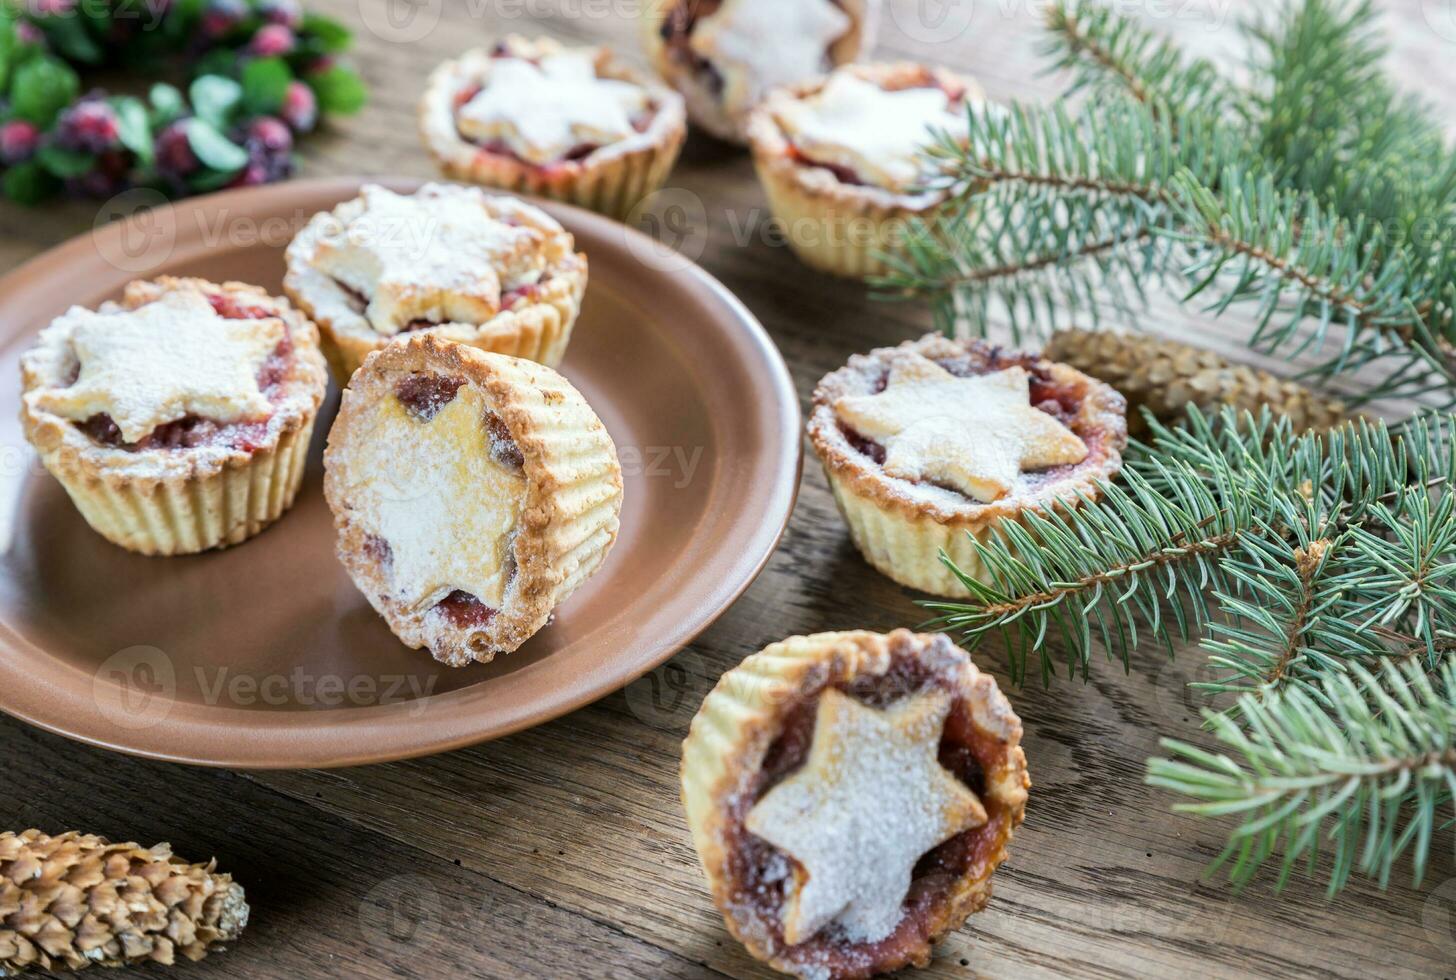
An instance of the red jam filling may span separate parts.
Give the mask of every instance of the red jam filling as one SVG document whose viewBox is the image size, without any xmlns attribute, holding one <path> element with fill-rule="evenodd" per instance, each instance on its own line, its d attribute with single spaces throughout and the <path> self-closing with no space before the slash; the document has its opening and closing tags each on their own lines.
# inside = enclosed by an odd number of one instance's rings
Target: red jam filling
<svg viewBox="0 0 1456 980">
<path fill-rule="evenodd" d="M 828 170 L 840 184 L 852 186 L 871 186 L 858 173 L 851 168 L 835 163 L 818 161 L 790 142 L 788 153 L 791 160 L 801 166 Z M 964 90 L 930 78 L 924 85 L 906 86 L 906 88 L 937 88 L 947 95 L 947 110 L 956 110 L 964 97 Z"/>
<path fill-rule="evenodd" d="M 439 375 L 411 374 L 395 384 L 395 395 L 413 417 L 424 422 L 431 420 L 442 408 L 453 400 L 466 381 L 464 377 L 450 377 Z"/>
<path fill-rule="evenodd" d="M 497 614 L 498 610 L 491 608 L 475 596 L 462 590 L 455 590 L 439 602 L 435 607 L 453 627 L 463 630 L 482 629 L 488 626 Z"/>
<path fill-rule="evenodd" d="M 1080 413 L 1085 393 L 1080 388 L 1056 383 L 1047 367 L 1037 357 L 991 348 L 987 354 L 970 353 L 949 359 L 935 358 L 935 362 L 955 376 L 965 378 L 976 377 L 1019 366 L 1029 373 L 1029 400 L 1034 407 L 1057 419 L 1087 444 L 1090 457 L 1103 436 L 1083 420 Z M 881 444 L 863 435 L 841 421 L 838 427 L 851 447 L 882 466 L 887 452 Z M 1030 472 L 1038 481 L 1045 482 L 1056 479 L 1074 470 L 1079 463 Z M 881 371 L 872 389 L 874 393 L 882 392 L 887 385 L 889 372 L 887 367 Z"/>
<path fill-rule="evenodd" d="M 134 443 L 124 442 L 119 428 L 108 413 L 99 413 L 75 424 L 90 438 L 100 444 L 130 452 L 218 447 L 254 452 L 267 443 L 269 427 L 267 421 L 221 423 L 191 414 L 156 427 L 145 437 Z M 260 391 L 276 406 L 284 396 L 283 387 L 292 363 L 293 347 L 288 321 L 283 319 L 283 338 L 258 370 L 257 381 Z M 207 298 L 219 315 L 231 320 L 252 320 L 276 317 L 278 313 L 264 305 L 247 303 L 227 294 L 209 294 Z M 67 385 L 74 384 L 80 375 L 79 364 L 68 379 Z"/>
<path fill-rule="evenodd" d="M 952 837 L 923 856 L 914 868 L 900 923 L 890 935 L 876 942 L 853 942 L 832 924 L 798 946 L 785 946 L 780 919 L 786 892 L 785 864 L 794 860 L 747 830 L 743 821 L 758 800 L 802 764 L 812 746 L 819 688 L 809 691 L 784 714 L 782 731 L 767 750 L 760 773 L 730 809 L 727 836 L 733 905 L 755 915 L 763 932 L 772 937 L 776 954 L 795 963 L 827 968 L 828 976 L 867 977 L 884 969 L 904 965 L 929 939 L 935 914 L 957 882 L 991 857 L 1013 817 L 1011 810 L 985 794 L 985 769 L 1001 766 L 1008 747 L 976 727 L 963 700 L 957 698 L 946 721 L 939 749 L 939 763 L 977 794 L 987 811 L 987 823 Z M 905 697 L 937 689 L 956 691 L 951 678 L 925 664 L 909 644 L 892 651 L 892 663 L 886 674 L 836 685 L 838 689 L 869 705 L 882 708 Z"/>
<path fill-rule="evenodd" d="M 491 458 L 502 464 L 517 469 L 524 467 L 524 456 L 519 447 L 512 437 L 503 419 L 495 412 L 487 410 L 484 414 L 483 421 L 489 438 Z"/>
<path fill-rule="evenodd" d="M 513 310 L 523 302 L 534 300 L 538 296 L 549 279 L 549 274 L 534 283 L 527 283 L 511 287 L 503 290 L 500 298 L 500 309 L 507 311 Z M 333 279 L 334 284 L 344 293 L 346 302 L 352 312 L 362 316 L 366 311 L 369 301 L 366 296 L 337 279 Z M 404 333 L 433 328 L 440 325 L 440 321 L 418 318 L 403 325 L 400 332 Z M 517 225 L 516 221 L 509 219 L 501 219 L 504 224 Z"/>
</svg>

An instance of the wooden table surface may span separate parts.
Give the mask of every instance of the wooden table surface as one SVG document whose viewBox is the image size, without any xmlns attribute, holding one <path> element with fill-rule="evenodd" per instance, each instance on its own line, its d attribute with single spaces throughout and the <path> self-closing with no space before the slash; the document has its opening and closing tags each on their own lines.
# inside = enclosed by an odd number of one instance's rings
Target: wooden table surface
<svg viewBox="0 0 1456 980">
<path fill-rule="evenodd" d="M 767 976 L 726 933 L 706 891 L 677 798 L 678 745 L 700 700 L 721 673 L 767 643 L 790 634 L 859 627 L 885 630 L 922 621 L 915 595 L 868 570 L 850 544 L 820 472 L 810 459 L 793 522 L 767 570 L 734 608 L 674 661 L 626 690 L 558 721 L 492 744 L 429 759 L 350 770 L 261 774 L 193 769 L 108 755 L 0 718 L 0 828 L 82 829 L 146 844 L 170 840 L 184 856 L 215 857 L 247 887 L 253 923 L 235 948 L 183 972 L 192 977 Z M 1451 977 L 1456 946 L 1456 868 L 1445 850 L 1422 891 L 1399 880 L 1384 894 L 1363 881 L 1328 903 L 1319 885 L 1298 880 L 1280 897 L 1265 878 L 1242 894 L 1200 874 L 1223 843 L 1221 826 L 1171 814 L 1169 796 L 1142 785 L 1143 767 L 1161 735 L 1193 733 L 1199 698 L 1184 689 L 1203 659 L 1189 648 L 1172 664 L 1146 651 L 1129 674 L 1100 663 L 1091 681 L 1009 692 L 1023 720 L 1034 792 L 990 907 L 944 943 L 931 971 L 935 976 L 1229 976 Z M 302 174 L 432 175 L 415 137 L 413 106 L 432 65 L 499 32 L 550 33 L 568 41 L 605 40 L 640 61 L 634 16 L 642 0 L 313 0 L 358 29 L 357 60 L 374 92 L 369 109 L 305 144 Z M 859 287 L 809 272 L 767 234 L 765 203 L 744 154 L 694 136 L 669 184 L 673 200 L 703 203 L 702 264 L 750 306 L 782 349 L 806 403 L 814 382 L 852 353 L 918 336 L 930 327 L 924 309 L 871 303 Z M 1039 74 L 1037 0 L 889 0 L 876 54 L 938 62 L 976 74 L 993 97 L 1053 98 L 1062 80 Z M 1451 0 L 1383 0 L 1394 71 L 1456 118 L 1456 17 Z M 1190 46 L 1222 58 L 1238 52 L 1237 21 L 1256 0 L 1154 0 L 1133 5 Z M 0 207 L 0 260 L 8 267 L 91 226 L 97 209 L 77 202 L 34 210 Z M 1148 322 L 1245 358 L 1235 324 L 1214 326 L 1158 300 Z M 1006 685 L 1002 647 L 992 641 L 976 657 Z"/>
</svg>

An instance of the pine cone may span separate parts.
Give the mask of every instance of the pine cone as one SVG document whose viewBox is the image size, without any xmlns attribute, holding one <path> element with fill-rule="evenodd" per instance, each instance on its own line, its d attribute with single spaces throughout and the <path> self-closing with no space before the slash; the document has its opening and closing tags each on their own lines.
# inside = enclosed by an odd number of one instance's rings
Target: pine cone
<svg viewBox="0 0 1456 980">
<path fill-rule="evenodd" d="M 1190 403 L 1206 411 L 1226 405 L 1253 411 L 1267 405 L 1274 413 L 1289 416 L 1296 431 L 1332 428 L 1350 417 L 1344 403 L 1322 396 L 1297 383 L 1245 365 L 1234 364 L 1209 351 L 1164 338 L 1140 335 L 1070 329 L 1052 335 L 1043 356 L 1069 365 L 1110 384 L 1127 398 L 1130 409 L 1147 408 L 1160 420 L 1180 419 Z M 1140 412 L 1129 411 L 1129 429 L 1135 433 L 1146 428 Z"/>
<path fill-rule="evenodd" d="M 73 970 L 95 965 L 112 967 L 151 961 L 172 965 L 179 954 L 195 962 L 241 933 L 249 916 L 243 890 L 229 875 L 214 873 L 214 864 L 187 864 L 172 855 L 168 843 L 146 849 L 132 843 L 112 844 L 99 837 L 72 832 L 52 837 L 33 829 L 20 834 L 0 833 L 0 977 L 10 977 L 28 969 Z"/>
</svg>

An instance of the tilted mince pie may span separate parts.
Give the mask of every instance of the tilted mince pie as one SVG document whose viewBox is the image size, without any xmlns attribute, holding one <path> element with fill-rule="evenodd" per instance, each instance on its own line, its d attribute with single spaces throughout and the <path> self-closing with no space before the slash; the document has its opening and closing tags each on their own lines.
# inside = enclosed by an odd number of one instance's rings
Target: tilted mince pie
<svg viewBox="0 0 1456 980">
<path fill-rule="evenodd" d="M 655 67 L 685 98 L 691 120 L 718 138 L 745 144 L 748 113 L 774 88 L 803 81 L 854 59 L 871 45 L 880 10 L 880 0 L 652 0 L 644 10 L 644 43 Z"/>
<path fill-rule="evenodd" d="M 371 354 L 346 390 L 325 451 L 325 492 L 338 528 L 338 554 L 357 586 L 403 642 L 453 666 L 490 661 L 496 654 L 513 651 L 547 623 L 556 607 L 600 567 L 617 535 L 623 484 L 614 444 L 600 420 L 575 388 L 550 368 L 517 358 L 487 353 L 426 334 Z"/>
<path fill-rule="evenodd" d="M 942 596 L 961 597 L 968 591 L 938 557 L 943 550 L 967 576 L 986 582 L 986 574 L 970 536 L 985 542 L 1002 521 L 1017 520 L 1028 511 L 1075 506 L 1080 497 L 1097 498 L 1100 482 L 1116 475 L 1127 440 L 1124 398 L 1111 387 L 1065 365 L 1001 349 L 977 340 L 957 341 L 933 333 L 919 340 L 851 357 L 847 366 L 823 378 L 815 391 L 808 433 L 855 543 L 870 564 L 899 583 Z"/>
<path fill-rule="evenodd" d="M 696 715 L 683 748 L 682 793 L 693 838 L 714 896 L 730 930 L 753 954 L 781 971 L 819 980 L 864 977 L 930 961 L 931 945 L 983 908 L 991 896 L 991 880 L 1023 815 L 1030 785 L 1018 718 L 996 684 L 945 636 L 898 630 L 890 634 L 843 632 L 791 638 L 772 645 L 724 675 Z"/>
<path fill-rule="evenodd" d="M 561 361 L 575 323 L 587 280 L 586 256 L 576 253 L 573 236 L 540 209 L 505 195 L 488 195 L 478 188 L 428 183 L 408 196 L 377 185 L 364 185 L 359 196 L 314 217 L 287 247 L 284 290 L 321 328 L 326 355 L 342 387 L 368 354 L 407 333 L 424 332 L 484 349 L 555 365 Z"/>
<path fill-rule="evenodd" d="M 675 162 L 686 135 L 686 113 L 681 96 L 617 59 L 606 47 L 566 48 L 553 40 L 511 36 L 488 48 L 474 50 L 435 68 L 421 104 L 421 134 L 426 146 L 447 177 L 570 202 L 621 219 L 642 199 L 660 186 Z"/>
<path fill-rule="evenodd" d="M 826 272 L 855 277 L 884 273 L 889 269 L 880 253 L 903 253 L 912 219 L 931 219 L 948 203 L 948 191 L 926 187 L 935 174 L 927 165 L 921 151 L 943 135 L 962 142 L 968 134 L 967 105 L 983 99 L 979 87 L 970 79 L 912 63 L 845 65 L 823 78 L 776 90 L 752 114 L 748 126 L 755 166 L 776 218 L 785 226 L 791 247 L 808 264 Z"/>
<path fill-rule="evenodd" d="M 302 478 L 309 440 L 328 380 L 315 326 L 287 303 L 253 286 L 168 277 L 129 283 L 120 301 L 103 303 L 96 311 L 75 306 L 48 325 L 22 360 L 22 420 L 26 436 L 93 529 L 123 548 L 150 555 L 186 554 L 244 541 L 278 518 L 293 502 Z"/>
</svg>

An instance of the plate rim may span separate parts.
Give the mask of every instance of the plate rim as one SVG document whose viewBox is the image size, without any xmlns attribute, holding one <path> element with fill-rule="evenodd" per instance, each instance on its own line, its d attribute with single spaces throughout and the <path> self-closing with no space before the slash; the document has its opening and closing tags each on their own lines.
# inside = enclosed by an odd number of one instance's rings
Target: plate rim
<svg viewBox="0 0 1456 980">
<path fill-rule="evenodd" d="M 282 757 L 282 745 L 264 756 L 251 752 L 191 753 L 184 749 L 133 744 L 16 704 L 0 684 L 0 711 L 31 726 L 77 742 L 139 758 L 211 768 L 258 770 L 334 769 L 427 757 L 492 741 L 559 719 L 629 686 L 679 653 L 724 615 L 758 579 L 778 549 L 794 513 L 803 475 L 802 411 L 793 378 L 781 352 L 759 320 L 741 299 L 693 260 L 684 255 L 671 271 L 658 269 L 660 275 L 688 278 L 722 306 L 769 370 L 765 380 L 773 390 L 780 444 L 772 461 L 773 485 L 756 492 L 766 495 L 764 519 L 744 543 L 744 574 L 683 628 L 647 646 L 652 651 L 625 672 L 613 672 L 543 709 L 531 708 L 507 724 L 444 738 L 426 738 L 369 750 L 345 750 L 329 759 Z M 408 191 L 437 180 L 363 175 L 297 179 L 281 184 L 221 191 L 162 204 L 145 211 L 153 220 L 158 209 L 181 223 L 182 216 L 223 208 L 242 199 L 269 193 L 346 198 L 368 182 Z M 0 278 L 0 302 L 29 279 L 80 254 L 96 251 L 97 236 L 118 236 L 135 215 L 127 215 L 75 235 L 29 259 Z M 542 208 L 569 227 L 589 225 L 624 237 L 624 248 L 662 249 L 661 245 L 637 229 L 573 205 L 514 194 Z M 45 650 L 6 624 L 0 624 L 0 655 L 23 657 Z M 212 707 L 210 716 L 255 715 L 241 708 Z M 406 708 L 461 693 L 456 690 L 393 706 Z M 377 705 L 367 708 L 339 708 L 332 711 L 357 712 L 392 707 Z M 241 731 L 237 744 L 251 743 Z"/>
</svg>

